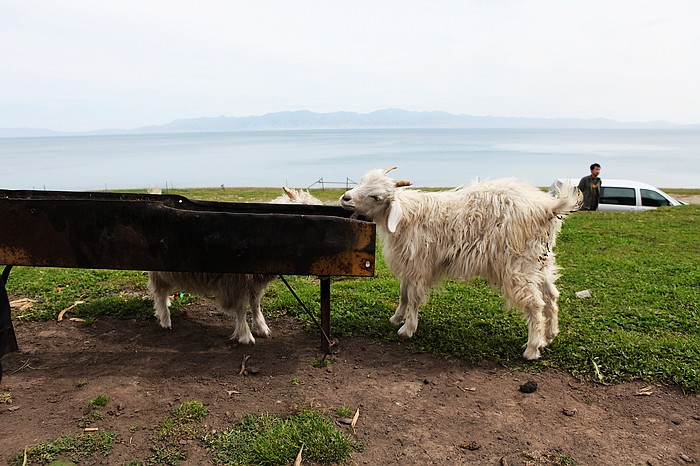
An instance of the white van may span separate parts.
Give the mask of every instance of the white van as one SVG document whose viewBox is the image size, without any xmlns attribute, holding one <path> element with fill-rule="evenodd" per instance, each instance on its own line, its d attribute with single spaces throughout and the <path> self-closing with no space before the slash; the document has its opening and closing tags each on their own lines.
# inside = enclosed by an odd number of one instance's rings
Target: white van
<svg viewBox="0 0 700 466">
<path fill-rule="evenodd" d="M 611 179 L 601 177 L 602 181 L 602 188 L 599 202 L 598 211 L 613 211 L 638 212 L 664 206 L 671 206 L 684 205 L 685 203 L 677 200 L 656 187 L 633 180 Z M 568 178 L 559 178 L 550 187 L 549 192 L 554 193 L 561 185 L 577 186 L 580 179 Z"/>
</svg>

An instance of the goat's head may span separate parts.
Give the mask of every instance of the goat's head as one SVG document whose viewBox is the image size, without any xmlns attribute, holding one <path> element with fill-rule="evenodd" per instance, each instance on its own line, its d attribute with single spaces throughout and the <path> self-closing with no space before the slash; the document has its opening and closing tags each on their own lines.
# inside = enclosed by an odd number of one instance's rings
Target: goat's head
<svg viewBox="0 0 700 466">
<path fill-rule="evenodd" d="M 411 182 L 404 180 L 396 180 L 389 178 L 387 174 L 397 167 L 391 167 L 386 169 L 377 169 L 367 172 L 356 186 L 342 195 L 340 201 L 342 207 L 354 211 L 359 215 L 368 217 L 373 220 L 386 219 L 388 231 L 394 233 L 402 215 L 401 205 L 395 200 L 394 194 L 397 187 L 411 186 Z"/>
<path fill-rule="evenodd" d="M 301 190 L 298 191 L 293 188 L 283 187 L 284 194 L 271 201 L 271 203 L 280 204 L 294 204 L 317 205 L 323 205 L 322 201 L 316 198 L 307 191 Z"/>
</svg>

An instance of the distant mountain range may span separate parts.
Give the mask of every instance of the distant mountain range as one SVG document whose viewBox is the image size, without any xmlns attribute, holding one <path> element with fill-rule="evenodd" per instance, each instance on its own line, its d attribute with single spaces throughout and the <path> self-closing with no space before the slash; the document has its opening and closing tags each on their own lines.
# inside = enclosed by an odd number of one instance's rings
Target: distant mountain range
<svg viewBox="0 0 700 466">
<path fill-rule="evenodd" d="M 89 134 L 93 135 L 106 134 L 181 133 L 186 132 L 221 132 L 267 130 L 328 129 L 443 128 L 491 128 L 566 129 L 700 129 L 700 125 L 679 125 L 663 121 L 639 122 L 623 122 L 602 118 L 589 119 L 563 118 L 549 119 L 458 115 L 437 111 L 409 111 L 401 109 L 384 109 L 365 114 L 344 111 L 328 113 L 318 113 L 306 110 L 277 112 L 258 116 L 230 117 L 225 116 L 178 119 L 164 125 L 139 127 L 134 129 L 109 129 L 79 133 L 70 133 L 30 128 L 0 128 L 0 137 L 21 137 Z"/>
</svg>

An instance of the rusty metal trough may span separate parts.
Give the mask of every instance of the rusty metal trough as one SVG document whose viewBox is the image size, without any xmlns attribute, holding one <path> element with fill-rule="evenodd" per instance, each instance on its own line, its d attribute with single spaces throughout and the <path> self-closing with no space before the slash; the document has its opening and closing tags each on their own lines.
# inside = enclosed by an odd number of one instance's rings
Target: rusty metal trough
<svg viewBox="0 0 700 466">
<path fill-rule="evenodd" d="M 217 202 L 191 200 L 183 196 L 86 192 L 0 190 L 0 264 L 6 265 L 0 281 L 0 358 L 14 337 L 5 285 L 12 265 L 50 267 L 238 273 L 260 273 L 286 275 L 317 275 L 321 280 L 321 325 L 324 332 L 330 333 L 330 276 L 374 276 L 376 227 L 373 223 L 349 218 L 352 213 L 336 206 Z"/>
</svg>

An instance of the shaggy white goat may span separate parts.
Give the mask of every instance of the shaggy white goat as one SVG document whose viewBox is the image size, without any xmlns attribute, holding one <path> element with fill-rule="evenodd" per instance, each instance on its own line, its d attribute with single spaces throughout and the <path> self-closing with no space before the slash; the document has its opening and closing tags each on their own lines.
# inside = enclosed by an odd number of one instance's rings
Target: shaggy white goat
<svg viewBox="0 0 700 466">
<path fill-rule="evenodd" d="M 223 311 L 235 318 L 235 329 L 231 337 L 243 344 L 254 344 L 255 340 L 246 320 L 247 308 L 250 304 L 252 315 L 252 329 L 259 337 L 268 338 L 271 334 L 260 308 L 260 301 L 268 285 L 275 279 L 275 275 L 261 274 L 247 274 L 149 271 L 148 288 L 154 300 L 155 315 L 163 328 L 171 328 L 169 295 L 174 289 L 200 294 L 215 293 L 219 301 L 219 305 Z M 293 203 L 315 205 L 322 205 L 322 202 L 306 191 L 298 191 L 284 187 L 285 194 L 270 202 L 280 204 Z"/>
<path fill-rule="evenodd" d="M 441 192 L 423 192 L 403 189 L 411 182 L 391 179 L 387 175 L 393 168 L 369 171 L 354 188 L 346 192 L 340 199 L 341 206 L 371 219 L 376 223 L 384 241 L 383 253 L 389 269 L 400 279 L 400 301 L 390 323 L 397 325 L 404 323 L 398 332 L 400 337 L 410 338 L 418 327 L 418 308 L 427 301 L 429 290 L 443 278 L 451 277 L 468 280 L 480 275 L 494 287 L 499 284 L 508 306 L 516 306 L 524 312 L 528 323 L 528 341 L 524 355 L 525 359 L 538 359 L 541 350 L 559 333 L 557 299 L 559 294 L 553 282 L 559 277 L 553 249 L 563 216 L 576 208 L 579 200 L 575 195 L 551 196 L 532 186 L 518 183 L 513 178 L 479 182 L 467 187 Z"/>
</svg>

